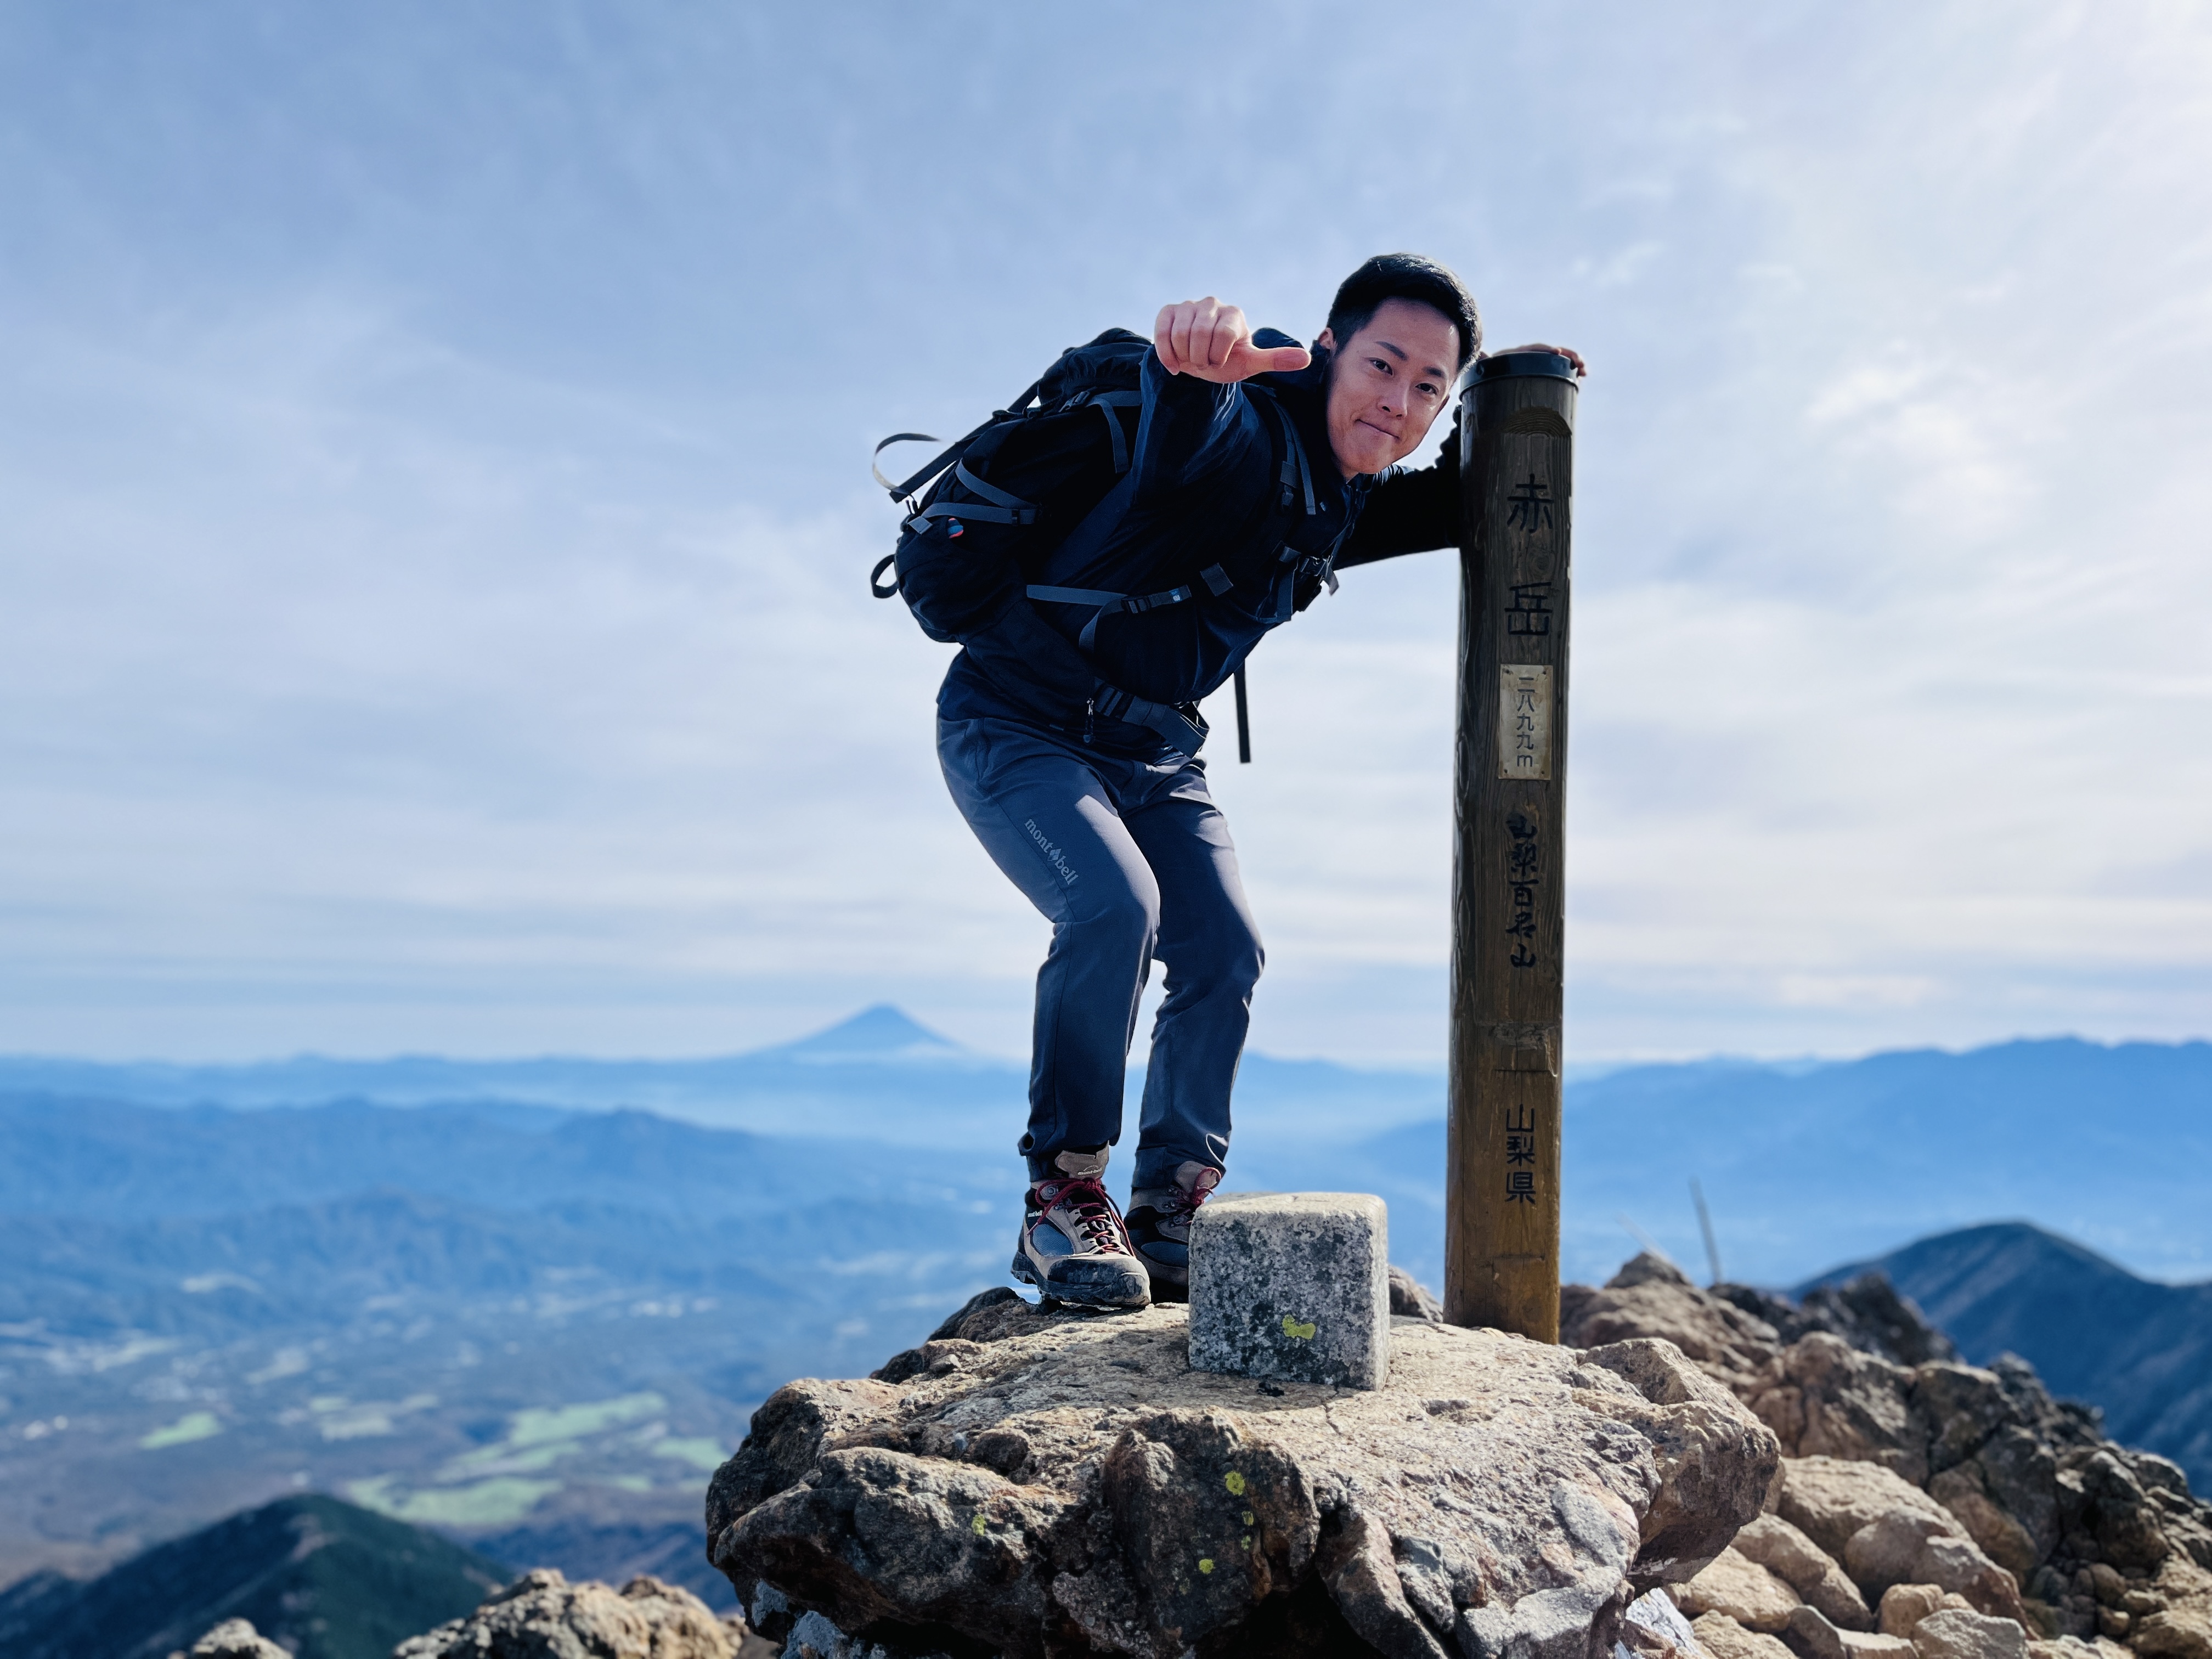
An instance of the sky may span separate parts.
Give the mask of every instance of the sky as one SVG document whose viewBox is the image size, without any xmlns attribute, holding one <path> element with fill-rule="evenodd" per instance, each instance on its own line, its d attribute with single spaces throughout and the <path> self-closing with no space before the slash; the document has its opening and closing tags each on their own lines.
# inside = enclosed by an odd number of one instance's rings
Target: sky
<svg viewBox="0 0 2212 1659">
<path fill-rule="evenodd" d="M 1019 1053 L 1046 928 L 968 837 L 936 773 L 931 697 L 948 654 L 864 587 L 896 523 L 866 468 L 884 433 L 966 430 L 1068 343 L 1204 293 L 1310 337 L 1338 279 L 1370 252 L 1413 247 L 1451 263 L 1480 296 L 1492 342 L 1565 341 L 1590 360 L 1577 436 L 1567 931 L 1570 1061 L 1966 1046 L 2022 1034 L 2178 1039 L 2212 1030 L 2212 12 L 2191 4 L 1772 3 L 915 5 L 15 3 L 0 14 L 0 1051 L 207 1060 L 297 1053 L 705 1054 L 778 1041 L 884 1000 L 981 1048 Z M 1456 560 L 1444 552 L 1356 572 L 1254 659 L 1255 764 L 1212 758 L 1268 948 L 1254 1046 L 1373 1064 L 1436 1065 L 1443 1042 Z"/>
</svg>

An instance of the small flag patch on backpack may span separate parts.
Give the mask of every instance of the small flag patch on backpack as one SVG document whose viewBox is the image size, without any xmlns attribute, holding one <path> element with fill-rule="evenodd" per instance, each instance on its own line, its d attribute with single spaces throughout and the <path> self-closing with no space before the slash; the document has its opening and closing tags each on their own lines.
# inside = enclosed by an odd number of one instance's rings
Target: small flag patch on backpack
<svg viewBox="0 0 2212 1659">
<path fill-rule="evenodd" d="M 964 526 L 957 520 L 947 520 L 947 532 L 948 538 L 958 538 L 964 533 Z"/>
</svg>

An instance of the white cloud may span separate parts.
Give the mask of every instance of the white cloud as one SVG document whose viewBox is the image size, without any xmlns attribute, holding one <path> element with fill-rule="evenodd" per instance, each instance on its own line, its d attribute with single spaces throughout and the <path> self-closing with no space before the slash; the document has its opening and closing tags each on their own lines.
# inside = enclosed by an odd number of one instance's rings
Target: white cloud
<svg viewBox="0 0 2212 1659">
<path fill-rule="evenodd" d="M 935 777 L 928 703 L 944 654 L 860 586 L 891 520 L 862 481 L 874 435 L 972 419 L 1066 341 L 1207 289 L 1310 329 L 1335 276 L 1376 246 L 1433 247 L 1476 280 L 1495 338 L 1569 337 L 1592 356 L 1579 455 L 1570 969 L 1578 1054 L 1838 1049 L 2072 1028 L 2101 1035 L 2202 1033 L 2212 911 L 2212 339 L 2211 26 L 2187 9 L 2009 11 L 1916 7 L 1523 13 L 1207 10 L 1265 46 L 1196 66 L 1133 56 L 1112 18 L 978 16 L 981 35 L 884 13 L 640 25 L 541 52 L 423 14 L 337 36 L 266 32 L 243 91 L 219 58 L 165 74 L 61 27 L 16 61 L 6 168 L 33 254 L 7 281 L 0 386 L 0 915 L 1 1047 L 96 1052 L 729 1048 L 890 994 L 977 1040 L 1018 1048 L 1042 927 L 964 835 Z M 1358 573 L 1258 656 L 1255 767 L 1213 762 L 1272 951 L 1255 1041 L 1279 1050 L 1407 1058 L 1436 1052 L 1446 949 L 1455 561 L 1448 553 Z M 1476 67 L 1410 106 L 1395 92 L 1408 58 Z"/>
</svg>

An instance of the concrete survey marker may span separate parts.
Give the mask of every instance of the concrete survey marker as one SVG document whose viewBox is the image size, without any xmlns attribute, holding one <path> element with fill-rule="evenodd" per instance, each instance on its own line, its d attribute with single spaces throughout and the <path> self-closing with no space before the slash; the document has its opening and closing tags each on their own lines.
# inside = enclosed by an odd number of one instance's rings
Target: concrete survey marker
<svg viewBox="0 0 2212 1659">
<path fill-rule="evenodd" d="M 1220 1194 L 1194 1216 L 1191 1239 L 1188 1359 L 1194 1370 L 1371 1389 L 1382 1387 L 1388 1373 L 1389 1321 L 1386 1206 L 1379 1197 L 1360 1194 Z"/>
</svg>

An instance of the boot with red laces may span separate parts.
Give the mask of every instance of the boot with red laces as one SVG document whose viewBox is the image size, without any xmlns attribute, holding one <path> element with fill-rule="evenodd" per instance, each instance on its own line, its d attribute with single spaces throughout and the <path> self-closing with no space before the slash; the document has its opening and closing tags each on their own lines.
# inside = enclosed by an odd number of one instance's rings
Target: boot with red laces
<svg viewBox="0 0 2212 1659">
<path fill-rule="evenodd" d="M 1151 1295 L 1155 1301 L 1188 1301 L 1191 1219 L 1222 1177 L 1220 1170 L 1195 1161 L 1186 1161 L 1176 1169 L 1172 1187 L 1133 1189 L 1126 1225 L 1133 1246 L 1151 1279 Z"/>
<path fill-rule="evenodd" d="M 1056 1174 L 1032 1184 L 1011 1271 L 1015 1278 L 1037 1287 L 1044 1300 L 1102 1308 L 1142 1308 L 1151 1301 L 1147 1273 L 1133 1251 L 1121 1218 L 1102 1183 L 1109 1152 L 1104 1148 L 1062 1151 L 1054 1160 Z"/>
</svg>

